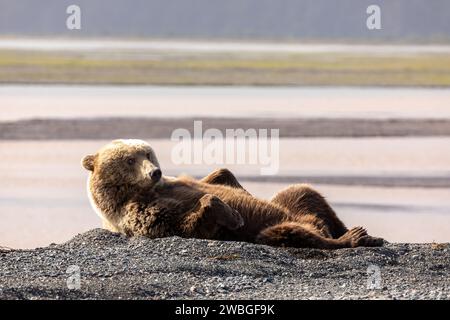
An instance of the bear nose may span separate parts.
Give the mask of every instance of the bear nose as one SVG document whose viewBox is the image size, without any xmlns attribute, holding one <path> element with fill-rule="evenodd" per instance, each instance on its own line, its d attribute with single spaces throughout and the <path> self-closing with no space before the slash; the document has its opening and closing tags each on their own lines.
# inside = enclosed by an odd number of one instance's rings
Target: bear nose
<svg viewBox="0 0 450 320">
<path fill-rule="evenodd" d="M 162 175 L 161 169 L 157 168 L 155 169 L 150 172 L 150 176 L 151 180 L 155 182 L 159 181 Z"/>
</svg>

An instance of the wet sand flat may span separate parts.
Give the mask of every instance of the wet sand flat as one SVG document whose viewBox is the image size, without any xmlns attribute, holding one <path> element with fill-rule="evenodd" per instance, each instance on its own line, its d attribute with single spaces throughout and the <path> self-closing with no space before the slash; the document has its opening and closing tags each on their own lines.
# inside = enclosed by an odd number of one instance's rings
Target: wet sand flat
<svg viewBox="0 0 450 320">
<path fill-rule="evenodd" d="M 175 128 L 192 129 L 194 120 L 202 120 L 205 129 L 213 127 L 221 130 L 232 128 L 279 129 L 281 137 L 369 137 L 383 136 L 387 137 L 410 136 L 450 136 L 450 89 L 326 88 L 251 88 L 199 87 L 191 88 L 145 87 L 135 87 L 32 86 L 1 86 L 0 94 L 0 139 L 32 140 L 79 139 L 112 139 L 120 136 L 168 139 Z"/>
<path fill-rule="evenodd" d="M 366 119 L 301 119 L 229 118 L 209 118 L 176 118 L 164 119 L 142 118 L 112 118 L 90 119 L 57 119 L 25 120 L 0 124 L 0 140 L 58 140 L 81 139 L 89 140 L 106 139 L 114 139 L 118 137 L 142 137 L 156 139 L 169 139 L 174 131 L 180 128 L 187 129 L 193 134 L 195 121 L 201 121 L 201 136 L 207 129 L 216 129 L 225 134 L 227 129 L 244 129 L 267 130 L 270 134 L 272 129 L 278 130 L 278 135 L 283 138 L 310 137 L 404 137 L 412 136 L 417 137 L 450 136 L 450 119 L 429 119 L 425 120 L 411 119 L 378 120 Z"/>
</svg>

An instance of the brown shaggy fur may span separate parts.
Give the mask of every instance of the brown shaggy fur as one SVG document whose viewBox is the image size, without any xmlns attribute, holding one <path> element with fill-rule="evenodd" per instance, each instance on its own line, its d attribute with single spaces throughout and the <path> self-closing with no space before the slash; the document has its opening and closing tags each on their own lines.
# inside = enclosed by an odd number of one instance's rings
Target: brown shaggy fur
<svg viewBox="0 0 450 320">
<path fill-rule="evenodd" d="M 270 201 L 259 199 L 248 193 L 239 183 L 232 173 L 226 169 L 217 170 L 200 181 L 184 176 L 176 178 L 164 177 L 158 180 L 150 178 L 151 172 L 159 167 L 158 160 L 149 145 L 142 141 L 115 140 L 93 155 L 86 156 L 83 160 L 83 166 L 91 172 L 88 185 L 91 201 L 94 207 L 102 217 L 106 228 L 129 235 L 144 235 L 152 238 L 174 236 L 253 242 L 277 246 L 305 247 L 330 249 L 363 246 L 380 246 L 384 243 L 382 239 L 369 236 L 363 228 L 359 227 L 348 230 L 322 196 L 310 187 L 303 184 L 293 185 L 280 192 Z"/>
</svg>

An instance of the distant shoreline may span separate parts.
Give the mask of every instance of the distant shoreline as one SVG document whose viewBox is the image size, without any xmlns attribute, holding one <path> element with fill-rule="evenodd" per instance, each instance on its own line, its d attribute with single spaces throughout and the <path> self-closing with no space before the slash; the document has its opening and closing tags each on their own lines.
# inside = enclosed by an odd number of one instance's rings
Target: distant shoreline
<svg viewBox="0 0 450 320">
<path fill-rule="evenodd" d="M 164 51 L 195 52 L 236 52 L 240 53 L 251 52 L 262 53 L 266 52 L 279 53 L 361 53 L 376 55 L 381 54 L 401 54 L 446 53 L 450 53 L 450 38 L 446 41 L 436 42 L 407 42 L 374 40 L 369 41 L 303 40 L 282 40 L 234 39 L 219 39 L 213 38 L 209 39 L 201 38 L 184 39 L 166 38 L 123 38 L 113 37 L 109 38 L 92 36 L 74 38 L 61 36 L 35 37 L 29 36 L 11 37 L 0 36 L 0 50 L 31 50 L 54 51 L 69 51 L 92 50 L 104 51 L 108 50 L 141 50 Z"/>
<path fill-rule="evenodd" d="M 203 130 L 210 128 L 215 128 L 222 131 L 232 128 L 274 129 L 279 129 L 280 138 L 317 137 L 432 137 L 450 136 L 450 119 L 375 119 L 325 119 L 315 118 L 307 119 L 299 118 L 295 119 L 241 118 L 204 117 L 194 118 L 134 118 L 116 117 L 118 118 L 66 119 L 36 119 L 0 122 L 0 140 L 87 140 L 114 139 L 119 136 L 138 137 L 153 139 L 170 139 L 173 130 L 180 128 L 185 128 L 192 131 L 194 120 L 203 120 Z"/>
</svg>

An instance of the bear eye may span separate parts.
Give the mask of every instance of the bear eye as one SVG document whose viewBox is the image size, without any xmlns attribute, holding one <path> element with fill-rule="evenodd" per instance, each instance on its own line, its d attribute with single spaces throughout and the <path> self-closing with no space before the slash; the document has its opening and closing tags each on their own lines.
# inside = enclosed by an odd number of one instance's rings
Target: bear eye
<svg viewBox="0 0 450 320">
<path fill-rule="evenodd" d="M 151 154 L 149 153 L 147 153 L 146 156 L 148 160 L 151 160 Z"/>
<path fill-rule="evenodd" d="M 136 161 L 134 158 L 129 158 L 127 161 L 128 164 L 130 165 L 134 165 Z"/>
</svg>

